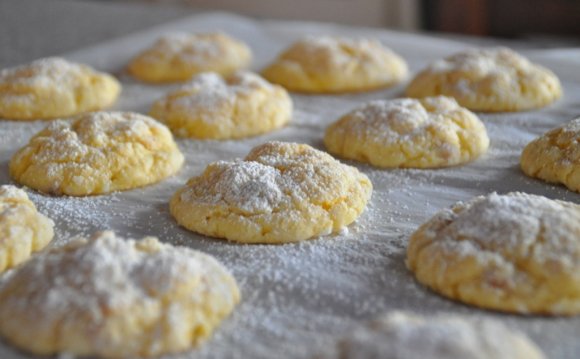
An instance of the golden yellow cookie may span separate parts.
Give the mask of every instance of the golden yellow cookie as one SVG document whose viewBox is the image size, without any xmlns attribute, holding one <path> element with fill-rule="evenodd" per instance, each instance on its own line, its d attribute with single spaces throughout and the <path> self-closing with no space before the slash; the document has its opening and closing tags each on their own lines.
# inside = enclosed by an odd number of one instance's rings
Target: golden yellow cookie
<svg viewBox="0 0 580 359">
<path fill-rule="evenodd" d="M 485 127 L 475 114 L 459 106 L 453 99 L 445 97 L 433 97 L 418 100 L 412 99 L 378 100 L 367 103 L 350 112 L 328 127 L 325 134 L 324 142 L 329 152 L 345 158 L 366 162 L 379 167 L 432 168 L 458 165 L 472 160 L 485 153 L 489 145 L 489 140 Z"/>
<path fill-rule="evenodd" d="M 129 72 L 135 77 L 143 81 L 156 83 L 185 81 L 197 74 L 210 71 L 224 75 L 228 75 L 249 65 L 252 56 L 250 48 L 242 42 L 222 33 L 203 33 L 197 34 L 175 33 L 161 37 L 149 48 L 132 59 L 128 66 Z"/>
<path fill-rule="evenodd" d="M 369 179 L 355 168 L 341 164 L 329 155 L 304 144 L 270 142 L 254 148 L 245 159 L 228 162 L 221 161 L 210 164 L 201 175 L 190 179 L 187 184 L 173 195 L 170 204 L 170 211 L 178 223 L 190 230 L 206 235 L 244 243 L 276 243 L 295 242 L 338 231 L 355 220 L 364 209 L 372 191 L 372 185 Z"/>
<path fill-rule="evenodd" d="M 580 314 L 580 205 L 568 202 L 551 200 L 541 196 L 517 193 L 503 195 L 493 194 L 477 197 L 466 203 L 459 202 L 449 209 L 442 210 L 418 229 L 410 238 L 407 253 L 407 265 L 419 281 L 442 295 L 471 305 L 508 312 L 537 313 L 552 315 L 565 315 Z"/>
<path fill-rule="evenodd" d="M 215 73 L 206 73 L 196 76 L 192 82 L 169 94 L 164 98 L 154 103 L 151 110 L 150 115 L 167 125 L 177 136 L 204 139 L 229 139 L 246 137 L 265 133 L 283 126 L 290 120 L 292 112 L 292 101 L 284 88 L 276 85 L 272 85 L 257 75 L 249 72 L 238 72 L 226 79 Z"/>
<path fill-rule="evenodd" d="M 80 196 L 101 194 L 140 187 L 157 182 L 177 172 L 182 165 L 184 159 L 167 127 L 148 117 L 134 113 L 124 112 L 97 112 L 81 116 L 72 122 L 56 121 L 34 136 L 27 145 L 18 151 L 10 161 L 10 174 L 14 180 L 21 184 L 45 193 L 60 195 Z"/>
<path fill-rule="evenodd" d="M 531 62 L 515 52 L 507 48 L 489 48 L 487 49 L 474 49 L 458 53 L 442 60 L 436 61 L 418 74 L 407 87 L 406 94 L 411 97 L 424 97 L 440 95 L 454 97 L 460 105 L 472 110 L 495 112 L 528 110 L 546 106 L 562 96 L 561 84 L 555 74 L 547 68 Z"/>
<path fill-rule="evenodd" d="M 39 355 L 49 355 L 61 353 L 109 358 L 147 357 L 184 351 L 199 344 L 210 335 L 223 319 L 231 313 L 240 297 L 235 280 L 225 267 L 212 257 L 192 249 L 164 244 L 151 236 L 138 241 L 119 238 L 112 232 L 101 232 L 88 239 L 81 238 L 31 259 L 0 286 L 0 332 L 9 342 L 23 350 Z"/>
<path fill-rule="evenodd" d="M 538 178 L 551 183 L 562 183 L 570 189 L 574 191 L 580 192 L 580 117 L 563 126 L 551 130 L 529 143 L 523 150 L 520 161 L 523 172 L 529 176 Z"/>
<path fill-rule="evenodd" d="M 2 185 L 0 188 L 0 273 L 21 263 L 27 260 L 33 252 L 36 252 L 42 249 L 50 242 L 53 237 L 54 233 L 53 229 L 54 225 L 53 221 L 38 212 L 35 206 L 29 199 L 26 193 L 22 190 L 10 185 Z"/>
<path fill-rule="evenodd" d="M 30 120 L 66 117 L 109 107 L 115 102 L 121 90 L 121 86 L 115 78 L 108 74 L 96 71 L 88 66 L 70 62 L 64 59 L 53 57 L 38 60 L 26 65 L 11 68 L 0 71 L 0 118 L 19 120 Z"/>
<path fill-rule="evenodd" d="M 510 329 L 499 322 L 488 319 L 464 317 L 450 314 L 441 314 L 430 316 L 423 316 L 402 312 L 392 312 L 363 326 L 357 328 L 324 353 L 316 358 L 321 359 L 377 359 L 381 358 L 390 359 L 543 359 L 544 355 L 538 347 L 521 332 Z"/>
<path fill-rule="evenodd" d="M 329 37 L 308 37 L 295 43 L 283 52 L 279 56 L 273 63 L 263 70 L 263 76 L 271 82 L 279 84 L 292 91 L 316 93 L 330 93 L 363 91 L 392 86 L 402 81 L 406 76 L 408 71 L 406 63 L 401 57 L 385 47 L 378 40 L 362 39 L 352 39 Z"/>
</svg>

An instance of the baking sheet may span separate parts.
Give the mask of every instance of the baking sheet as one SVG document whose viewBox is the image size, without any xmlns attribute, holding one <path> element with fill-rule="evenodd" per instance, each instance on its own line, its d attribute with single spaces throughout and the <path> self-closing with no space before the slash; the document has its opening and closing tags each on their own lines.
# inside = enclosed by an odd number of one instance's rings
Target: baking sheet
<svg viewBox="0 0 580 359">
<path fill-rule="evenodd" d="M 580 203 L 580 195 L 559 186 L 552 186 L 526 177 L 519 171 L 518 160 L 523 146 L 537 135 L 580 115 L 580 49 L 522 52 L 532 59 L 553 69 L 563 81 L 565 97 L 552 106 L 538 111 L 510 114 L 481 115 L 492 141 L 488 153 L 478 160 L 465 166 L 435 170 L 381 170 L 349 161 L 371 178 L 375 189 L 368 208 L 346 233 L 289 245 L 243 245 L 207 238 L 179 228 L 168 213 L 168 199 L 189 177 L 200 174 L 209 162 L 243 157 L 254 146 L 269 140 L 303 142 L 324 150 L 321 140 L 325 127 L 343 113 L 368 100 L 402 96 L 404 84 L 388 90 L 355 95 L 317 96 L 292 95 L 295 107 L 293 120 L 288 127 L 266 135 L 235 141 L 177 140 L 187 162 L 179 174 L 157 185 L 112 195 L 84 198 L 58 198 L 27 191 L 40 210 L 56 222 L 56 245 L 75 235 L 91 233 L 96 230 L 111 229 L 127 237 L 157 236 L 163 241 L 191 247 L 214 255 L 232 271 L 240 286 L 243 298 L 233 315 L 224 321 L 209 341 L 197 349 L 167 358 L 306 358 L 332 344 L 336 339 L 361 323 L 393 309 L 409 310 L 425 314 L 444 311 L 473 316 L 492 317 L 527 333 L 551 359 L 571 359 L 580 357 L 580 317 L 564 318 L 510 315 L 476 309 L 443 298 L 419 285 L 404 265 L 406 242 L 410 233 L 439 209 L 474 196 L 491 192 L 522 191 Z M 220 13 L 211 13 L 188 18 L 99 45 L 63 55 L 69 59 L 86 63 L 115 74 L 123 81 L 123 94 L 114 109 L 147 112 L 151 102 L 176 86 L 149 86 L 134 81 L 124 73 L 123 67 L 131 57 L 162 34 L 173 31 L 224 31 L 247 42 L 255 54 L 253 69 L 258 70 L 273 59 L 278 52 L 297 38 L 310 34 L 327 34 L 376 37 L 404 57 L 414 73 L 431 61 L 471 46 L 464 43 L 390 31 L 308 23 L 261 21 Z M 0 125 L 0 183 L 9 183 L 8 162 L 13 153 L 45 126 L 45 122 L 22 123 L 2 121 Z M 14 359 L 31 357 L 0 343 L 0 359 Z"/>
</svg>

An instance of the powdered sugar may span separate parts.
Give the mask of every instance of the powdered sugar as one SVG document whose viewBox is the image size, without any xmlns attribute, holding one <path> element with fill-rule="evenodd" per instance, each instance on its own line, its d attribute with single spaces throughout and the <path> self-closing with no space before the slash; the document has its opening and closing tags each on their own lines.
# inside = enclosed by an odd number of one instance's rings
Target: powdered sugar
<svg viewBox="0 0 580 359">
<path fill-rule="evenodd" d="M 57 88 L 61 86 L 65 88 L 78 79 L 86 69 L 85 66 L 70 62 L 61 57 L 50 57 L 37 60 L 29 64 L 2 70 L 0 72 L 0 86 L 4 84 L 16 87 L 17 88 L 22 86 L 29 87 L 33 87 L 46 88 L 53 87 Z"/>
<path fill-rule="evenodd" d="M 103 232 L 88 239 L 80 239 L 32 259 L 0 285 L 0 315 L 4 322 L 1 326 L 3 333 L 27 327 L 43 341 L 46 336 L 53 338 L 57 349 L 69 348 L 101 356 L 115 352 L 127 354 L 142 353 L 158 354 L 157 350 L 169 346 L 163 341 L 181 342 L 171 336 L 189 338 L 183 345 L 189 346 L 198 337 L 190 337 L 190 331 L 200 325 L 208 331 L 209 325 L 229 312 L 238 300 L 238 291 L 229 274 L 219 263 L 207 255 L 185 248 L 178 248 L 162 244 L 152 237 L 137 241 L 120 239 L 111 232 Z M 148 336 L 116 325 L 132 321 L 137 325 L 144 325 L 140 330 Z M 83 344 L 70 343 L 71 330 L 80 331 Z M 16 313 L 21 326 L 15 327 L 12 321 L 7 318 L 8 313 Z M 220 309 L 214 310 L 211 301 L 220 299 Z M 124 349 L 120 339 L 127 341 L 129 349 Z M 189 322 L 183 322 L 184 317 L 189 317 Z"/>
<path fill-rule="evenodd" d="M 451 315 L 439 315 L 431 317 L 422 317 L 401 312 L 393 312 L 386 316 L 354 331 L 337 346 L 328 350 L 328 354 L 323 358 L 336 358 L 365 359 L 378 358 L 401 359 L 463 359 L 467 358 L 478 359 L 494 358 L 499 359 L 511 359 L 516 358 L 539 359 L 544 358 L 535 345 L 519 332 L 510 330 L 498 322 L 481 319 L 477 320 Z"/>
<path fill-rule="evenodd" d="M 518 261 L 518 258 L 531 255 L 538 263 L 553 261 L 565 270 L 576 270 L 580 265 L 580 250 L 576 236 L 580 231 L 580 207 L 550 200 L 543 197 L 519 193 L 503 195 L 493 193 L 485 197 L 480 197 L 466 204 L 459 204 L 456 208 L 461 210 L 457 215 L 448 210 L 441 215 L 440 220 L 452 222 L 440 232 L 431 232 L 437 236 L 437 241 L 451 250 L 456 247 L 460 255 L 479 258 L 490 253 L 496 253 L 507 260 Z M 458 238 L 469 239 L 457 241 Z"/>
<path fill-rule="evenodd" d="M 368 141 L 379 143 L 390 142 L 405 142 L 411 140 L 415 137 L 428 135 L 429 127 L 438 127 L 443 116 L 459 109 L 458 105 L 453 99 L 444 97 L 427 98 L 424 103 L 432 108 L 430 113 L 419 100 L 409 98 L 390 100 L 374 100 L 350 112 L 351 122 L 341 130 L 366 137 Z"/>
<path fill-rule="evenodd" d="M 456 202 L 495 190 L 502 192 L 518 190 L 576 202 L 580 201 L 579 195 L 559 186 L 550 186 L 522 175 L 516 167 L 522 147 L 537 135 L 570 119 L 578 113 L 575 94 L 579 89 L 577 66 L 561 66 L 559 70 L 567 91 L 567 99 L 544 111 L 494 115 L 480 114 L 492 138 L 492 148 L 482 159 L 468 165 L 437 170 L 381 170 L 350 161 L 370 177 L 374 185 L 373 196 L 368 208 L 354 225 L 349 226 L 349 234 L 295 244 L 279 245 L 240 245 L 210 239 L 179 228 L 169 214 L 167 202 L 176 189 L 192 176 L 201 174 L 208 163 L 241 157 L 253 147 L 269 140 L 298 141 L 323 149 L 321 139 L 324 128 L 342 114 L 366 101 L 400 96 L 401 86 L 391 90 L 344 96 L 293 96 L 297 111 L 290 125 L 281 131 L 240 141 L 204 141 L 178 140 L 179 145 L 186 156 L 187 165 L 175 176 L 157 185 L 111 195 L 82 198 L 52 197 L 28 191 L 32 201 L 57 223 L 57 242 L 61 243 L 72 235 L 110 228 L 133 238 L 154 234 L 163 241 L 195 248 L 212 254 L 233 271 L 242 291 L 242 302 L 209 341 L 195 350 L 172 356 L 176 358 L 307 358 L 332 345 L 352 329 L 389 310 L 404 309 L 422 313 L 445 311 L 473 316 L 492 317 L 526 332 L 554 359 L 576 359 L 579 350 L 577 336 L 580 326 L 579 317 L 557 318 L 511 316 L 473 309 L 439 297 L 416 283 L 404 265 L 404 253 L 409 234 L 436 212 Z M 333 32 L 335 27 L 256 21 L 214 13 L 184 20 L 180 26 L 182 31 L 200 28 L 221 28 L 250 42 L 258 50 L 257 67 L 266 63 L 264 56 L 271 56 L 296 38 L 314 30 L 326 33 Z M 416 65 L 450 51 L 450 42 L 381 30 L 367 35 L 380 34 L 382 40 L 408 56 L 409 62 Z M 9 180 L 6 165 L 12 154 L 47 123 L 0 122 L 0 179 L 6 184 Z M 138 52 L 137 44 L 145 44 L 153 37 L 148 33 L 78 53 L 79 61 L 112 64 L 111 71 L 124 62 L 117 55 L 128 58 Z M 162 96 L 170 88 L 161 86 L 146 86 L 127 81 L 124 88 L 141 89 L 135 97 L 121 101 L 123 109 L 146 111 L 151 101 Z M 0 347 L 1 358 L 20 359 L 28 357 L 4 344 Z M 177 28 L 177 23 L 156 30 L 156 36 Z M 550 63 L 556 69 L 560 61 Z"/>
</svg>

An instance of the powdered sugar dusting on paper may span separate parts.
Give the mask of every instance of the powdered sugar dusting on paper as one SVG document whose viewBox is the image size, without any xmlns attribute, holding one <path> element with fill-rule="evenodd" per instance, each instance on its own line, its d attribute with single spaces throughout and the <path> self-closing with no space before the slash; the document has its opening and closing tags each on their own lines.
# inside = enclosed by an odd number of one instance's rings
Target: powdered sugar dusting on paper
<svg viewBox="0 0 580 359">
<path fill-rule="evenodd" d="M 170 216 L 167 203 L 174 192 L 192 176 L 201 174 L 209 162 L 243 157 L 251 148 L 269 140 L 304 142 L 323 150 L 321 139 L 325 128 L 343 114 L 366 101 L 400 96 L 403 85 L 390 90 L 354 95 L 332 96 L 305 96 L 293 94 L 296 112 L 289 126 L 273 133 L 239 141 L 206 141 L 178 140 L 179 145 L 186 158 L 186 165 L 177 175 L 156 185 L 106 196 L 78 198 L 44 196 L 29 190 L 28 194 L 39 210 L 55 220 L 58 244 L 79 233 L 89 234 L 96 230 L 113 229 L 133 238 L 154 234 L 163 241 L 195 248 L 214 255 L 231 270 L 240 285 L 242 301 L 230 318 L 224 321 L 209 341 L 197 349 L 176 355 L 171 358 L 272 358 L 273 354 L 285 358 L 307 358 L 329 346 L 357 326 L 392 309 L 405 309 L 420 313 L 449 312 L 496 318 L 530 334 L 551 359 L 576 359 L 580 348 L 576 335 L 580 330 L 580 319 L 506 316 L 492 312 L 478 311 L 442 298 L 418 285 L 404 266 L 406 244 L 410 233 L 439 210 L 456 202 L 494 191 L 503 193 L 517 190 L 580 203 L 580 196 L 559 186 L 551 186 L 524 176 L 518 169 L 519 154 L 524 145 L 539 134 L 570 120 L 577 110 L 576 93 L 580 93 L 579 74 L 546 62 L 559 71 L 567 94 L 563 101 L 541 111 L 512 114 L 480 115 L 488 130 L 492 141 L 490 151 L 478 160 L 465 166 L 434 170 L 383 170 L 345 160 L 369 176 L 374 186 L 373 195 L 367 209 L 349 229 L 348 235 L 333 235 L 303 243 L 280 245 L 238 245 L 197 235 L 179 227 Z M 142 49 L 138 44 L 147 44 L 166 32 L 195 30 L 212 31 L 219 28 L 248 42 L 259 56 L 274 57 L 277 52 L 314 29 L 321 33 L 334 34 L 335 28 L 269 23 L 266 25 L 250 20 L 221 15 L 206 15 L 161 28 L 148 35 L 138 35 L 141 43 L 132 39 L 77 53 L 77 60 L 89 63 L 96 61 L 109 71 L 115 71 L 121 54 L 128 59 Z M 437 39 L 408 37 L 399 33 L 380 32 L 381 41 L 405 56 L 416 70 L 435 54 L 431 52 L 438 45 L 438 56 L 449 52 L 448 42 L 439 45 Z M 8 184 L 7 164 L 12 154 L 47 123 L 40 122 L 26 123 L 0 121 L 0 179 Z M 122 106 L 148 109 L 141 97 L 160 98 L 171 88 L 160 86 L 147 86 L 128 82 L 135 88 L 136 98 L 121 98 Z M 29 357 L 2 344 L 0 354 L 3 359 L 20 359 Z M 257 58 L 257 63 L 267 64 L 266 58 Z M 350 32 L 342 28 L 337 34 Z"/>
</svg>

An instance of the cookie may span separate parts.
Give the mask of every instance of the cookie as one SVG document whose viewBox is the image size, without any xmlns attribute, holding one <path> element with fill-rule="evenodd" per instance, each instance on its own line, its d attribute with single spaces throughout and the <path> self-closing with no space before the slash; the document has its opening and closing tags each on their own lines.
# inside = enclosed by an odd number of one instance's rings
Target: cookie
<svg viewBox="0 0 580 359">
<path fill-rule="evenodd" d="M 179 33 L 170 34 L 160 38 L 150 47 L 132 59 L 128 66 L 130 74 L 140 80 L 153 83 L 174 82 L 185 81 L 202 72 L 214 72 L 224 75 L 229 75 L 248 66 L 251 60 L 252 54 L 250 48 L 245 44 L 225 34 L 218 32 L 214 33 L 201 33 L 197 34 Z"/>
<path fill-rule="evenodd" d="M 517 53 L 507 48 L 489 48 L 485 49 L 473 49 L 458 53 L 445 59 L 434 62 L 424 70 L 417 74 L 408 86 L 406 92 L 407 96 L 419 98 L 440 95 L 454 97 L 460 105 L 472 110 L 491 112 L 520 111 L 535 109 L 545 106 L 553 102 L 562 95 L 562 88 L 559 80 L 553 72 L 546 68 L 531 62 Z"/>
<path fill-rule="evenodd" d="M 411 235 L 407 251 L 407 266 L 415 275 L 418 281 L 445 296 L 471 305 L 507 312 L 565 315 L 580 314 L 580 212 L 580 205 L 568 202 L 552 200 L 541 196 L 519 193 L 510 193 L 505 195 L 493 194 L 477 197 L 467 203 L 459 202 L 449 209 L 442 210 Z"/>
<path fill-rule="evenodd" d="M 450 314 L 441 314 L 430 316 L 421 316 L 403 312 L 392 312 L 363 326 L 358 327 L 336 345 L 320 355 L 316 359 L 375 359 L 379 358 L 398 359 L 539 359 L 545 358 L 540 349 L 522 333 L 510 329 L 499 322 L 488 319 L 464 317 Z"/>
<path fill-rule="evenodd" d="M 184 351 L 197 345 L 206 339 L 225 317 L 231 313 L 240 297 L 236 282 L 227 269 L 212 257 L 191 249 L 163 244 L 151 236 L 138 241 L 119 238 L 112 232 L 102 232 L 88 239 L 81 238 L 33 258 L 0 285 L 0 333 L 8 342 L 25 351 L 38 355 L 65 353 L 77 356 L 94 356 L 109 358 L 147 357 Z"/>
<path fill-rule="evenodd" d="M 324 143 L 329 152 L 342 157 L 368 163 L 377 167 L 390 168 L 434 168 L 451 166 L 465 163 L 473 160 L 485 152 L 490 144 L 485 127 L 475 114 L 457 104 L 453 99 L 445 97 L 432 97 L 418 100 L 412 99 L 378 100 L 367 103 L 353 110 L 328 127 L 325 134 Z"/>
<path fill-rule="evenodd" d="M 201 175 L 191 178 L 186 185 L 175 193 L 170 202 L 170 211 L 179 224 L 192 231 L 209 236 L 245 243 L 278 243 L 295 242 L 338 231 L 354 221 L 364 209 L 372 191 L 370 179 L 355 168 L 341 164 L 329 155 L 304 144 L 269 142 L 253 149 L 243 160 L 215 162 L 209 165 Z"/>
<path fill-rule="evenodd" d="M 148 117 L 134 113 L 124 112 L 97 112 L 81 116 L 72 122 L 54 121 L 46 128 L 31 138 L 30 142 L 12 157 L 9 168 L 11 177 L 18 183 L 48 194 L 77 196 L 94 195 L 130 189 L 155 183 L 177 172 L 183 164 L 184 159 L 167 127 Z"/>
<path fill-rule="evenodd" d="M 32 253 L 42 250 L 52 240 L 54 233 L 53 229 L 54 225 L 53 221 L 38 212 L 35 206 L 29 199 L 26 193 L 22 190 L 10 185 L 2 185 L 0 188 L 0 273 L 17 265 L 25 261 L 30 257 Z"/>
<path fill-rule="evenodd" d="M 270 84 L 259 76 L 248 72 L 238 72 L 226 79 L 215 73 L 206 73 L 196 76 L 192 82 L 169 94 L 164 98 L 154 103 L 150 112 L 151 116 L 166 124 L 177 136 L 202 139 L 230 139 L 241 138 L 266 133 L 283 126 L 290 120 L 292 112 L 292 102 L 286 90 L 279 86 Z"/>
<path fill-rule="evenodd" d="M 529 176 L 538 178 L 551 183 L 561 183 L 573 191 L 580 192 L 580 117 L 566 124 L 551 130 L 529 143 L 523 150 L 520 161 L 521 167 L 524 173 Z"/>
<path fill-rule="evenodd" d="M 70 62 L 62 58 L 53 57 L 38 60 L 29 64 L 7 69 L 0 71 L 0 118 L 15 120 L 26 120 L 49 119 L 76 115 L 109 107 L 115 102 L 121 90 L 121 86 L 117 80 L 109 74 L 98 72 L 86 65 Z"/>
<path fill-rule="evenodd" d="M 312 93 L 333 93 L 365 91 L 392 86 L 402 81 L 406 76 L 408 71 L 406 63 L 401 57 L 382 45 L 379 41 L 368 39 L 352 39 L 333 37 L 308 37 L 296 42 L 278 56 L 274 62 L 263 70 L 263 76 L 271 82 L 279 84 L 292 91 Z"/>
</svg>

